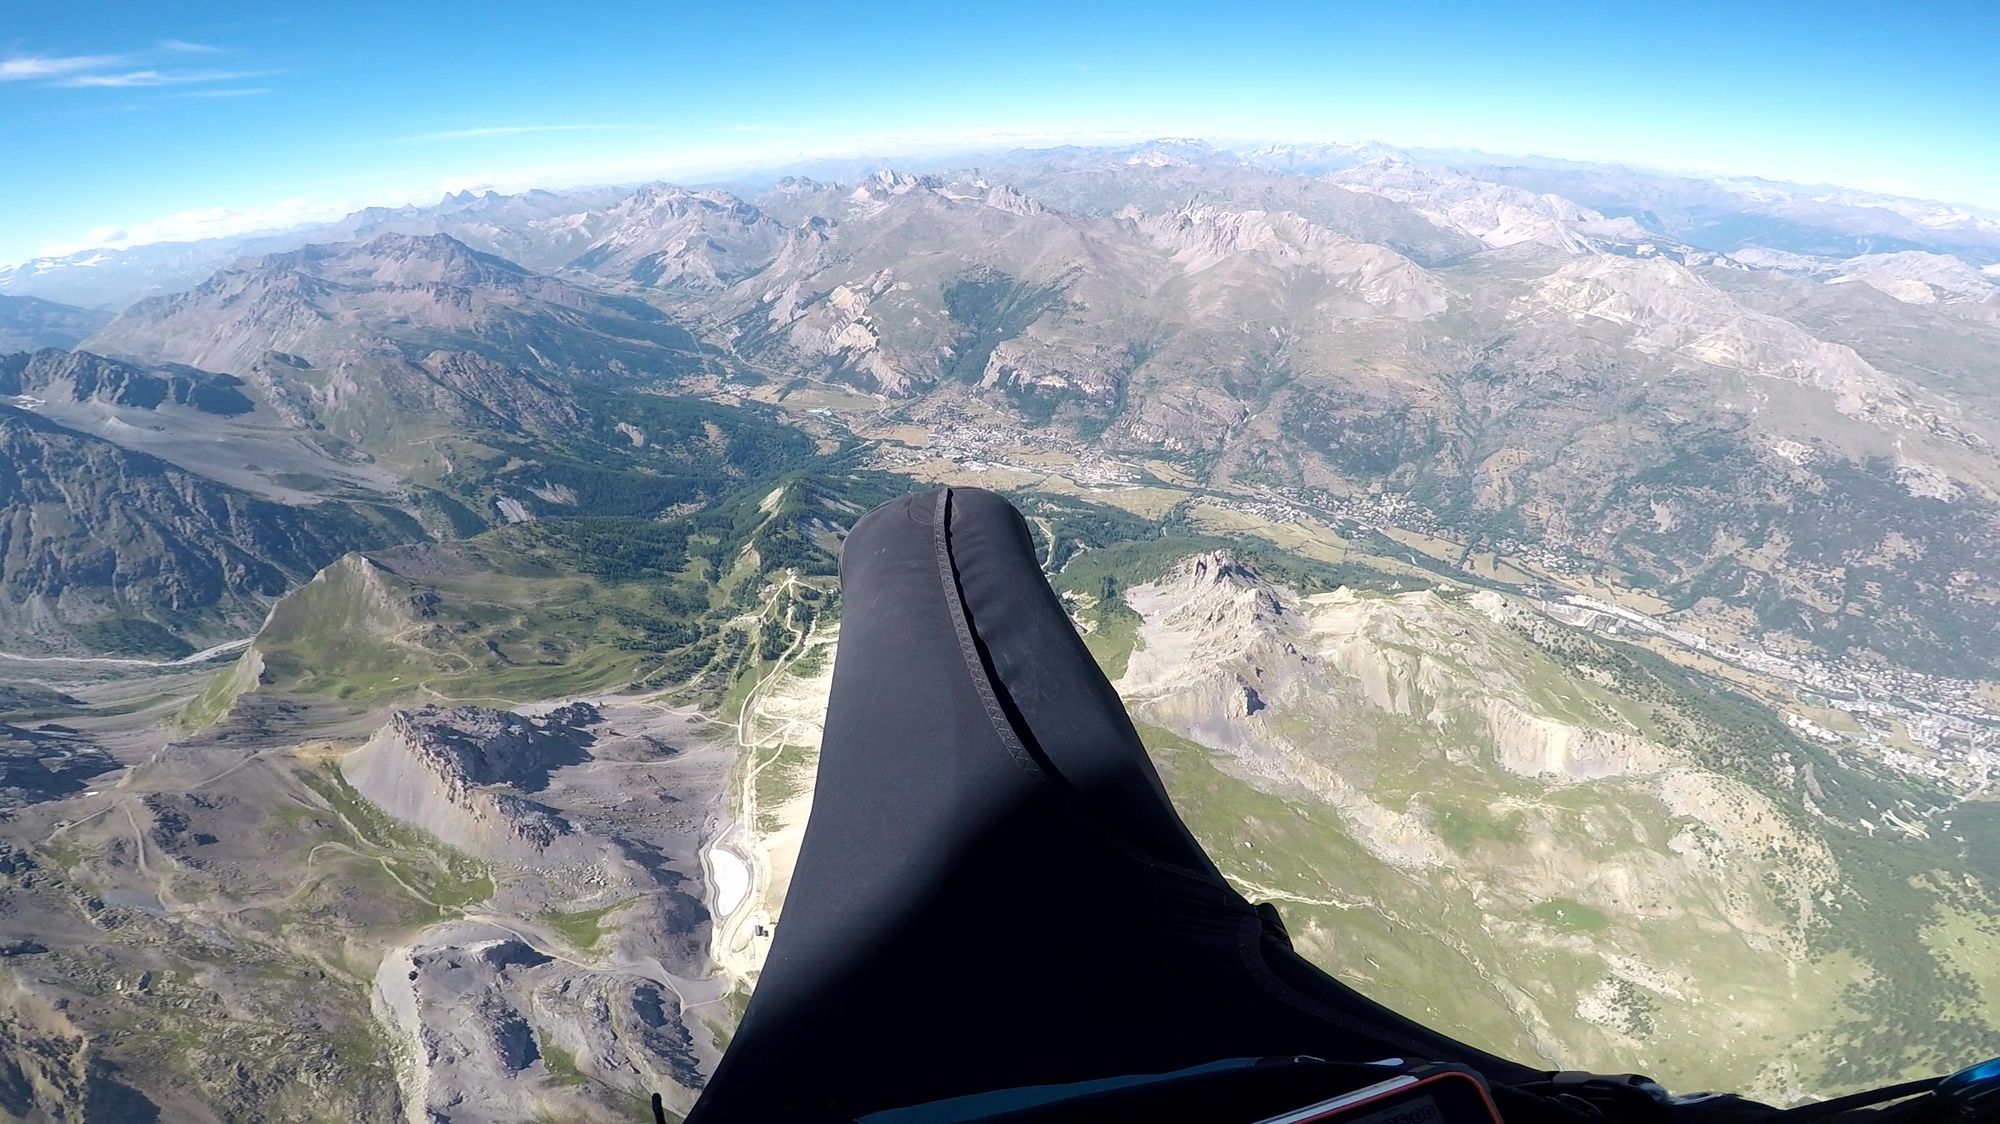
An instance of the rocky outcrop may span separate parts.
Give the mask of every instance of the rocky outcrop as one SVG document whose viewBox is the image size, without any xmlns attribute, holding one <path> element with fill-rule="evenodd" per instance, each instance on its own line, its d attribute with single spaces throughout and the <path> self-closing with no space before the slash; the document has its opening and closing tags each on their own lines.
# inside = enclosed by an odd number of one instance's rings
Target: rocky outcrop
<svg viewBox="0 0 2000 1124">
<path fill-rule="evenodd" d="M 0 809 L 62 798 L 84 791 L 96 777 L 120 767 L 118 761 L 102 748 L 67 729 L 49 726 L 33 729 L 0 723 Z"/>
<path fill-rule="evenodd" d="M 587 729 L 600 718 L 596 708 L 579 702 L 537 718 L 482 707 L 424 708 L 396 712 L 372 739 L 342 762 L 342 771 L 357 790 L 392 816 L 476 855 L 537 861 L 574 834 L 572 825 L 556 810 L 520 794 L 545 788 L 552 771 L 588 760 L 594 736 Z"/>
<path fill-rule="evenodd" d="M 1653 775 L 1663 770 L 1670 762 L 1660 746 L 1630 733 L 1576 725 L 1531 712 L 1503 699 L 1488 699 L 1482 710 L 1499 766 L 1519 776 L 1580 780 L 1590 780 L 1629 775 Z"/>
<path fill-rule="evenodd" d="M 148 1124 L 161 1118 L 160 1109 L 152 1100 L 120 1079 L 117 1067 L 99 1057 L 87 1032 L 71 1023 L 59 1004 L 25 991 L 9 996 L 0 1011 L 0 1111 L 10 1119 L 58 1121 L 67 1124 Z"/>
<path fill-rule="evenodd" d="M 571 267 L 652 287 L 697 292 L 718 292 L 767 266 L 787 241 L 786 227 L 743 200 L 720 190 L 694 191 L 668 185 L 648 185 L 614 206 L 605 217 L 605 230 L 596 243 L 570 263 Z"/>
<path fill-rule="evenodd" d="M 1449 853 L 1428 814 L 1384 806 L 1371 791 L 1383 775 L 1425 774 L 1421 786 L 1450 785 L 1454 776 L 1477 778 L 1478 787 L 1551 789 L 1619 782 L 1651 793 L 1655 812 L 1708 818 L 1703 854 L 1764 855 L 1780 844 L 1804 856 L 1785 875 L 1791 882 L 1819 884 L 1832 865 L 1824 847 L 1798 836 L 1766 795 L 1693 767 L 1686 757 L 1642 735 L 1585 676 L 1554 664 L 1503 622 L 1521 611 L 1490 592 L 1467 596 L 1431 590 L 1386 594 L 1347 589 L 1301 598 L 1226 553 L 1205 553 L 1184 560 L 1159 581 L 1130 589 L 1125 598 L 1145 621 L 1119 687 L 1142 720 L 1160 724 L 1227 755 L 1233 770 L 1275 791 L 1308 792 L 1336 808 L 1352 835 L 1380 859 L 1398 867 L 1443 862 Z"/>
<path fill-rule="evenodd" d="M 1520 666 L 1510 666 L 1504 652 L 1515 643 L 1479 604 L 1427 590 L 1385 596 L 1346 590 L 1301 599 L 1225 552 L 1191 556 L 1161 582 L 1129 590 L 1127 600 L 1147 621 L 1142 649 L 1134 653 L 1119 687 L 1154 713 L 1184 722 L 1200 741 L 1270 760 L 1272 742 L 1285 739 L 1269 724 L 1289 711 L 1360 703 L 1373 711 L 1475 736 L 1494 765 L 1508 773 L 1559 783 L 1658 773 L 1669 763 L 1663 749 L 1631 731 L 1546 712 L 1534 701 L 1541 695 Z"/>
<path fill-rule="evenodd" d="M 701 1087 L 718 1054 L 705 1029 L 686 1020 L 676 992 L 651 979 L 620 970 L 597 970 L 552 958 L 505 931 L 479 925 L 456 925 L 433 931 L 415 945 L 391 951 L 375 976 L 373 1003 L 377 1018 L 395 1037 L 407 1119 L 414 1124 L 467 1124 L 519 1120 L 539 1114 L 566 1120 L 626 1120 L 607 1094 L 638 1100 L 659 1090 L 677 1110 Z"/>
</svg>

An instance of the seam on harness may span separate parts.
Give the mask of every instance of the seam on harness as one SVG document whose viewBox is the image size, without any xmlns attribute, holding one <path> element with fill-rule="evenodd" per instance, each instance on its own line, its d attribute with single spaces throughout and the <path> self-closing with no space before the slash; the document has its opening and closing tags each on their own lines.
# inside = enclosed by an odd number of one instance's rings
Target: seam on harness
<svg viewBox="0 0 2000 1124">
<path fill-rule="evenodd" d="M 965 608 L 949 545 L 950 488 L 940 488 L 934 516 L 934 543 L 941 585 L 966 669 L 991 725 L 1016 764 L 1037 784 L 1048 783 L 1049 777 L 1025 746 L 1003 708 L 980 657 Z"/>
</svg>

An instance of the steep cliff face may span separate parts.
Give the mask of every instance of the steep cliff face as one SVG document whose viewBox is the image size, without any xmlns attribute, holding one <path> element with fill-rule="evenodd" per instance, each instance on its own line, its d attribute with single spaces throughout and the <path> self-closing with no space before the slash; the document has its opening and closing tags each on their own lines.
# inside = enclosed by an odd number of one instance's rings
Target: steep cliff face
<svg viewBox="0 0 2000 1124">
<path fill-rule="evenodd" d="M 143 1094 L 118 1079 L 117 1069 L 97 1056 L 89 1035 L 70 1021 L 59 1004 L 31 991 L 10 987 L 0 994 L 0 1109 L 15 1119 L 70 1122 L 129 1121 L 139 1124 L 160 1120 L 160 1107 Z"/>
<path fill-rule="evenodd" d="M 525 861 L 548 861 L 551 851 L 576 852 L 580 844 L 572 825 L 554 809 L 520 794 L 545 788 L 551 771 L 591 759 L 587 749 L 595 739 L 587 730 L 600 716 L 589 704 L 573 704 L 538 719 L 483 707 L 423 708 L 396 712 L 374 737 L 342 761 L 342 770 L 357 790 L 393 817 L 476 855 Z"/>
</svg>

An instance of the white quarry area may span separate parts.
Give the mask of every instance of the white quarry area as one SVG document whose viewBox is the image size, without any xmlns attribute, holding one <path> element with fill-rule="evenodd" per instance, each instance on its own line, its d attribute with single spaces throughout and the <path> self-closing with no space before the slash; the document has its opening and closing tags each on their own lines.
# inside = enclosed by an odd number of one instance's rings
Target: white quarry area
<svg viewBox="0 0 2000 1124">
<path fill-rule="evenodd" d="M 831 684 L 837 626 L 819 625 L 778 659 L 746 697 L 735 731 L 741 761 L 723 803 L 731 818 L 706 852 L 715 887 L 715 914 L 708 955 L 729 986 L 748 988 L 764 963 L 798 856 L 812 800 L 812 784 Z"/>
<path fill-rule="evenodd" d="M 716 911 L 718 917 L 725 919 L 733 915 L 747 897 L 751 883 L 750 866 L 744 859 L 729 849 L 715 846 L 709 853 L 710 869 L 714 879 Z"/>
</svg>

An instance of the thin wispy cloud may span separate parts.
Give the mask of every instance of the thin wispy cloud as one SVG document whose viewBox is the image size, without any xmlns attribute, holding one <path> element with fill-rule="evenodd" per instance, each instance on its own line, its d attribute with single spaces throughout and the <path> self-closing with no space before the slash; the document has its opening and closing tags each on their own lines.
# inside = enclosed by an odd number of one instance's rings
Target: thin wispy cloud
<svg viewBox="0 0 2000 1124">
<path fill-rule="evenodd" d="M 329 221 L 351 211 L 355 204 L 345 201 L 316 201 L 296 198 L 257 208 L 210 207 L 180 212 L 150 221 L 121 226 L 98 226 L 81 239 L 42 246 L 40 256 L 62 256 L 90 249 L 125 249 L 133 246 L 163 242 L 181 242 L 292 227 L 302 224 Z"/>
<path fill-rule="evenodd" d="M 179 99 L 224 99 L 264 95 L 272 93 L 272 89 L 268 87 L 226 87 L 222 88 L 182 91 L 164 95 L 168 98 Z"/>
<path fill-rule="evenodd" d="M 497 126 L 435 132 L 400 138 L 403 142 L 415 142 L 457 140 L 540 133 L 611 131 L 642 128 L 638 126 L 595 124 L 558 124 L 554 125 L 529 125 Z"/>
<path fill-rule="evenodd" d="M 32 81 L 44 88 L 77 89 L 140 89 L 158 87 L 207 85 L 263 76 L 272 71 L 185 69 L 179 64 L 194 61 L 194 57 L 221 54 L 224 48 L 188 40 L 171 38 L 160 40 L 151 48 L 124 53 L 79 55 L 21 54 L 0 57 L 0 82 Z"/>
<path fill-rule="evenodd" d="M 173 86 L 231 81 L 264 76 L 270 72 L 246 71 L 163 71 L 155 68 L 130 71 L 76 74 L 46 84 L 51 87 L 70 88 L 135 88 Z"/>
<path fill-rule="evenodd" d="M 106 55 L 53 56 L 25 55 L 0 59 L 0 81 L 17 81 L 53 78 L 128 64 L 131 60 L 126 56 Z"/>
</svg>

